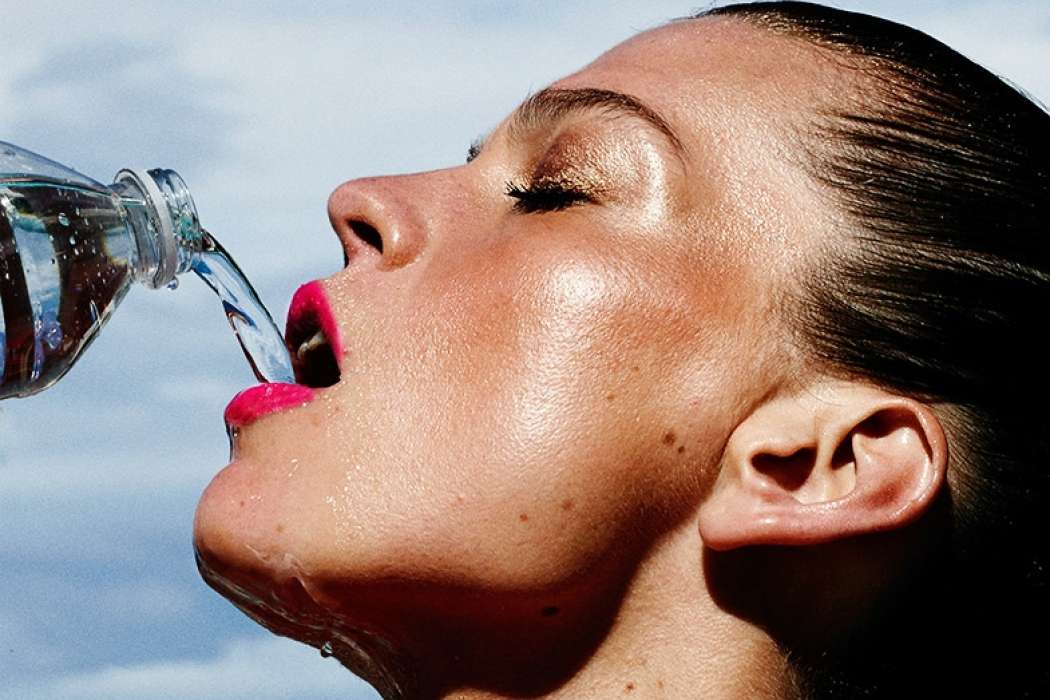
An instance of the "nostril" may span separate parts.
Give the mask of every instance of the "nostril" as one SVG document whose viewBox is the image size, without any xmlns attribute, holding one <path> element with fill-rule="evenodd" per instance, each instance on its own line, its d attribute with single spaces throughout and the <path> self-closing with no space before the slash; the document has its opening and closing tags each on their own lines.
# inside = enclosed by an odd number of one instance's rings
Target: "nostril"
<svg viewBox="0 0 1050 700">
<path fill-rule="evenodd" d="M 345 267 L 392 271 L 410 264 L 420 257 L 424 249 L 431 223 L 423 214 L 417 196 L 422 188 L 408 186 L 415 181 L 405 177 L 396 177 L 356 179 L 341 185 L 329 196 L 327 210 L 329 220 L 343 250 Z"/>
<path fill-rule="evenodd" d="M 370 246 L 376 249 L 379 253 L 383 253 L 383 246 L 382 237 L 376 228 L 363 221 L 357 220 L 349 221 L 349 228 L 356 236 Z"/>
</svg>

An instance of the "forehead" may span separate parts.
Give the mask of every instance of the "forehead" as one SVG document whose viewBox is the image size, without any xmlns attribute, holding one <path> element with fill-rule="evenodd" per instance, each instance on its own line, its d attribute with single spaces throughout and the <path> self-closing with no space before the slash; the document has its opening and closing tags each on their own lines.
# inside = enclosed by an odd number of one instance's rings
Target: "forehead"
<svg viewBox="0 0 1050 700">
<path fill-rule="evenodd" d="M 818 50 L 802 40 L 774 34 L 733 18 L 713 17 L 676 22 L 643 32 L 614 47 L 586 67 L 556 83 L 556 87 L 590 86 L 617 89 L 639 97 L 689 132 L 691 128 L 717 128 L 722 120 L 739 123 L 742 116 L 785 127 L 810 114 L 819 103 L 830 101 L 845 85 L 845 76 L 829 61 L 823 60 Z"/>
<path fill-rule="evenodd" d="M 827 210 L 813 183 L 800 166 L 804 157 L 799 135 L 819 109 L 850 88 L 845 73 L 804 41 L 771 33 L 733 18 L 713 17 L 672 23 L 640 34 L 611 49 L 585 68 L 557 82 L 554 87 L 596 87 L 630 93 L 660 114 L 677 133 L 684 146 L 688 181 L 685 205 L 705 235 L 700 241 L 705 247 L 721 236 L 723 253 L 743 255 L 771 245 L 782 251 L 795 250 L 798 255 L 824 231 L 819 214 Z"/>
</svg>

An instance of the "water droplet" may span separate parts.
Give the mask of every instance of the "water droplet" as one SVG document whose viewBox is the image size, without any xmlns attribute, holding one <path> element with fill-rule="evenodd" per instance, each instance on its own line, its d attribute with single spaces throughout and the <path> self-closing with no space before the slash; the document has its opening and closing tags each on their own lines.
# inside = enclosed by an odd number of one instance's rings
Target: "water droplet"
<svg viewBox="0 0 1050 700">
<path fill-rule="evenodd" d="M 68 217 L 65 213 L 60 213 L 57 217 L 58 222 L 63 226 L 70 226 L 70 221 Z"/>
<path fill-rule="evenodd" d="M 331 641 L 325 641 L 320 648 L 320 655 L 324 658 L 331 657 L 334 653 L 333 647 Z"/>
<path fill-rule="evenodd" d="M 34 332 L 33 336 L 34 340 L 33 359 L 30 375 L 30 382 L 35 382 L 40 378 L 42 371 L 44 359 L 44 352 L 41 337 L 42 323 L 38 318 L 33 325 Z M 38 312 L 40 309 L 33 309 Z"/>
<path fill-rule="evenodd" d="M 57 349 L 61 342 L 63 337 L 62 329 L 58 322 L 53 319 L 49 319 L 43 325 L 41 334 L 41 338 L 44 344 L 51 350 Z"/>
<path fill-rule="evenodd" d="M 227 433 L 229 448 L 229 461 L 233 461 L 236 456 L 236 441 L 239 434 L 239 429 L 231 426 L 227 424 Z"/>
<path fill-rule="evenodd" d="M 166 286 L 167 289 L 172 290 L 176 290 L 179 286 L 179 282 L 178 278 L 173 278 Z"/>
</svg>

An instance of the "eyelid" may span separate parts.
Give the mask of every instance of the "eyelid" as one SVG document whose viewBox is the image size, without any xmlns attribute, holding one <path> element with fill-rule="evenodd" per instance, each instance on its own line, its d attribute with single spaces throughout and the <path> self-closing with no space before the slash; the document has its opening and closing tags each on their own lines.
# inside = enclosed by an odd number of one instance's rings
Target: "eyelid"
<svg viewBox="0 0 1050 700">
<path fill-rule="evenodd" d="M 592 179 L 573 169 L 568 167 L 554 172 L 546 172 L 534 175 L 528 179 L 529 187 L 560 187 L 571 190 L 596 195 L 600 194 L 605 189 Z"/>
<path fill-rule="evenodd" d="M 523 214 L 553 212 L 569 208 L 580 204 L 591 203 L 597 203 L 592 193 L 561 181 L 551 180 L 545 183 L 534 181 L 528 184 L 518 184 L 511 181 L 507 181 L 504 194 L 516 200 L 513 206 L 515 212 Z"/>
<path fill-rule="evenodd" d="M 505 195 L 516 200 L 513 207 L 514 212 L 525 214 L 560 211 L 580 205 L 589 204 L 600 205 L 605 203 L 607 188 L 603 180 L 594 178 L 593 174 L 568 164 L 557 167 L 540 167 L 529 176 L 518 181 L 508 181 L 504 191 Z"/>
</svg>

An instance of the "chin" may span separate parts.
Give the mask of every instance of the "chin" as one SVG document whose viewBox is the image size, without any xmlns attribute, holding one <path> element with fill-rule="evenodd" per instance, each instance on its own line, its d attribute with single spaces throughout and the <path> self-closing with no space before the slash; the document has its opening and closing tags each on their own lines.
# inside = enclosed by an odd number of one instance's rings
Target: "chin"
<svg viewBox="0 0 1050 700">
<path fill-rule="evenodd" d="M 345 589 L 348 599 L 334 595 L 331 587 L 320 582 L 332 577 L 315 575 L 317 553 L 305 551 L 290 537 L 284 540 L 277 524 L 284 514 L 267 509 L 264 499 L 250 500 L 257 488 L 250 465 L 235 461 L 217 474 L 199 501 L 194 520 L 194 549 L 198 571 L 205 582 L 253 620 L 273 633 L 303 642 L 337 658 L 348 669 L 378 689 L 387 698 L 407 697 L 402 678 L 405 665 L 405 653 L 396 641 L 398 634 L 386 625 L 382 616 L 367 614 L 371 607 Z M 357 599 L 359 610 L 349 609 L 345 601 Z M 354 556 L 348 556 L 343 567 L 351 564 Z"/>
</svg>

